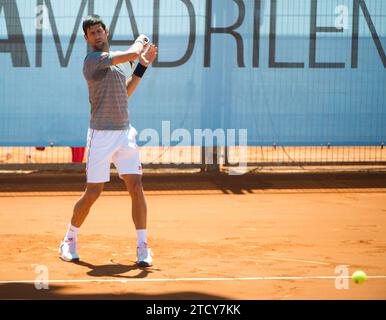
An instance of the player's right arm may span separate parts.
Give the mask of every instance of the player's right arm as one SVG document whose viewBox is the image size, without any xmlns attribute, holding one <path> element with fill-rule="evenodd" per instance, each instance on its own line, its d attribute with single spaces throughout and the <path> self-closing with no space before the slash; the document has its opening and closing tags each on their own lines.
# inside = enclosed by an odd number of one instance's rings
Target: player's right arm
<svg viewBox="0 0 386 320">
<path fill-rule="evenodd" d="M 134 61 L 139 58 L 142 53 L 143 49 L 147 46 L 149 42 L 149 38 L 145 35 L 141 35 L 136 39 L 134 44 L 126 51 L 107 52 L 97 51 L 92 52 L 89 54 L 87 56 L 84 63 L 84 74 L 86 78 L 92 78 L 96 76 L 99 71 L 105 70 L 113 65 Z"/>
</svg>

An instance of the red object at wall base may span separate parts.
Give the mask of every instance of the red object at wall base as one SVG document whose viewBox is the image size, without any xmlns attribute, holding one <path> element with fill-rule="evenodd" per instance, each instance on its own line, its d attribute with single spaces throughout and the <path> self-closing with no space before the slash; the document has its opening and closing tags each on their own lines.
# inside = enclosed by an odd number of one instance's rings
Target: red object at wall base
<svg viewBox="0 0 386 320">
<path fill-rule="evenodd" d="M 83 161 L 85 152 L 85 148 L 83 147 L 71 147 L 72 153 L 72 162 L 75 163 L 82 163 Z"/>
<path fill-rule="evenodd" d="M 45 151 L 45 147 L 36 147 L 34 148 L 38 151 Z"/>
</svg>

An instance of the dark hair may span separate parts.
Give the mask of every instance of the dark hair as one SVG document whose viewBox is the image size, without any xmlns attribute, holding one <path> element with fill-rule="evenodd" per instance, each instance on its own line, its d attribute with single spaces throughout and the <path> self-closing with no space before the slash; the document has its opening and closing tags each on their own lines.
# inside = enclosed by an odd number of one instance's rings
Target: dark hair
<svg viewBox="0 0 386 320">
<path fill-rule="evenodd" d="M 99 15 L 89 15 L 91 16 L 87 16 L 83 22 L 83 30 L 85 35 L 87 35 L 87 30 L 92 26 L 100 24 L 103 28 L 105 30 L 106 30 L 106 26 Z"/>
</svg>

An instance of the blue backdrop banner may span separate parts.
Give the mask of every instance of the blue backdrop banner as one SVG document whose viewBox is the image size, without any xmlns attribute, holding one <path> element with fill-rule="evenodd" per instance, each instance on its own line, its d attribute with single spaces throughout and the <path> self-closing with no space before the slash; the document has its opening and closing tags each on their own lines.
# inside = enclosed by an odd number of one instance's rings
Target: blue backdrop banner
<svg viewBox="0 0 386 320">
<path fill-rule="evenodd" d="M 196 129 L 247 129 L 248 145 L 285 145 L 289 146 L 324 145 L 379 145 L 386 139 L 386 1 L 381 0 L 135 0 L 0 0 L 0 146 L 85 146 L 90 111 L 87 87 L 82 72 L 83 61 L 88 51 L 81 26 L 84 17 L 93 13 L 101 15 L 110 30 L 111 50 L 125 50 L 140 33 L 148 34 L 159 49 L 159 56 L 129 101 L 130 120 L 139 133 L 152 129 L 161 136 L 166 124 L 171 132 L 179 128 L 193 136 Z M 194 140 L 175 138 L 172 144 L 192 144 Z M 144 144 L 150 140 L 143 133 L 138 144 Z M 151 144 L 166 143 L 162 140 Z"/>
</svg>

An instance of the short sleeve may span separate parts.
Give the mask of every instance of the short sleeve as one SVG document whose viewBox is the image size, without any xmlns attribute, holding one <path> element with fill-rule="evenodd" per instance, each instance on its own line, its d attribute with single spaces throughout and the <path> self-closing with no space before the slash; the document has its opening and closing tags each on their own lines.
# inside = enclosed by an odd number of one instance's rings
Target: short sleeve
<svg viewBox="0 0 386 320">
<path fill-rule="evenodd" d="M 87 74 L 91 74 L 96 71 L 108 68 L 113 64 L 113 57 L 111 53 L 103 52 L 91 52 L 86 58 L 84 62 L 84 73 Z"/>
</svg>

